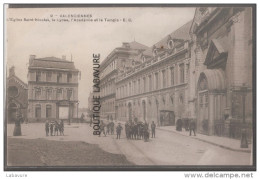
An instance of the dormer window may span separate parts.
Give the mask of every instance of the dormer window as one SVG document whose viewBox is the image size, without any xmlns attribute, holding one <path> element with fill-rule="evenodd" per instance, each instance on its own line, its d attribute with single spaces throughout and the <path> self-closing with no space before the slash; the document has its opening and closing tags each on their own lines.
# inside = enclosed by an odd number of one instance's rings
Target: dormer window
<svg viewBox="0 0 260 179">
<path fill-rule="evenodd" d="M 144 55 L 142 58 L 142 62 L 144 63 L 146 59 Z"/>
<path fill-rule="evenodd" d="M 154 49 L 153 51 L 153 55 L 154 57 L 158 55 L 158 53 L 157 49 Z"/>
<path fill-rule="evenodd" d="M 171 41 L 168 41 L 168 47 L 169 49 L 173 49 L 174 45 L 174 44 L 173 40 L 169 40 Z"/>
</svg>

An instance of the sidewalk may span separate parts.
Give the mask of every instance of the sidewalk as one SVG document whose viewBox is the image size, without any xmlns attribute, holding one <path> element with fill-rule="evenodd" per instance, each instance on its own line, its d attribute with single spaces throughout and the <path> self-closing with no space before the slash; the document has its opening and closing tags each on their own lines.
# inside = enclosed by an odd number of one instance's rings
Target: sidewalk
<svg viewBox="0 0 260 179">
<path fill-rule="evenodd" d="M 215 136 L 211 136 L 200 134 L 196 134 L 196 136 L 189 136 L 189 131 L 185 131 L 185 129 L 184 129 L 181 131 L 176 131 L 176 126 L 165 126 L 161 127 L 157 127 L 158 131 L 159 130 L 176 133 L 177 134 L 193 138 L 193 139 L 202 141 L 213 145 L 217 146 L 234 151 L 242 152 L 251 153 L 252 148 L 252 144 L 248 144 L 248 148 L 240 148 L 240 140 L 224 137 Z"/>
</svg>

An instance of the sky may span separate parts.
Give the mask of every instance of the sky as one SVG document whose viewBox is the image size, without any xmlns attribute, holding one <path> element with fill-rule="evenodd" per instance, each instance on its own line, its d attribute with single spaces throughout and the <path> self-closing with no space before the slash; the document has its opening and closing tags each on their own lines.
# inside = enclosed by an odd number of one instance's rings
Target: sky
<svg viewBox="0 0 260 179">
<path fill-rule="evenodd" d="M 5 61 L 7 72 L 10 66 L 15 66 L 16 75 L 22 80 L 27 83 L 27 76 L 29 57 L 31 55 L 36 55 L 36 58 L 49 57 L 53 56 L 60 58 L 65 54 L 68 61 L 72 59 L 76 68 L 80 70 L 81 74 L 81 78 L 79 82 L 79 108 L 88 107 L 88 96 L 92 89 L 93 68 L 92 59 L 93 52 L 101 54 L 101 62 L 115 48 L 121 46 L 123 42 L 129 42 L 136 41 L 149 47 L 151 46 L 189 21 L 194 17 L 195 8 L 189 8 L 157 7 L 158 8 L 139 7 L 131 8 L 46 8 L 24 9 L 6 9 L 6 18 L 4 31 L 5 35 Z M 79 15 L 92 15 L 91 19 L 103 19 L 103 21 L 93 22 L 62 22 L 56 21 L 65 19 L 69 14 Z M 131 19 L 131 21 L 125 22 L 120 21 L 118 22 L 105 21 L 105 18 L 110 19 Z M 35 21 L 35 17 L 37 19 L 49 19 L 51 22 L 39 21 Z M 17 19 L 22 19 L 22 21 L 10 21 L 10 18 Z M 29 19 L 33 19 L 34 21 L 25 21 L 24 18 Z"/>
</svg>

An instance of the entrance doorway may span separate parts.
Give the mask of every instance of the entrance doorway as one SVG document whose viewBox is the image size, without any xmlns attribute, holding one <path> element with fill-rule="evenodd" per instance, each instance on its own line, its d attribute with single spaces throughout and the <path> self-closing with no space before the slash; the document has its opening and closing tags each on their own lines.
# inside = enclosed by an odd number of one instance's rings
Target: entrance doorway
<svg viewBox="0 0 260 179">
<path fill-rule="evenodd" d="M 15 103 L 11 103 L 9 106 L 8 111 L 8 123 L 14 123 L 16 116 L 17 109 L 17 105 Z"/>
</svg>

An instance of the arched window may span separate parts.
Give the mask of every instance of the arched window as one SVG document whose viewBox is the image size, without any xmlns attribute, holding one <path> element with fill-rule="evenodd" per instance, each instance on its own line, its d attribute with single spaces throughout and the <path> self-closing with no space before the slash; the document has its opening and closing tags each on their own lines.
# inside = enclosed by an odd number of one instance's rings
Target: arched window
<svg viewBox="0 0 260 179">
<path fill-rule="evenodd" d="M 174 96 L 172 96 L 170 97 L 171 101 L 171 104 L 174 105 Z"/>
<path fill-rule="evenodd" d="M 169 49 L 173 49 L 174 45 L 174 44 L 173 40 L 169 40 L 168 43 L 168 47 Z"/>
<path fill-rule="evenodd" d="M 179 98 L 179 103 L 182 104 L 183 104 L 184 101 L 182 93 Z"/>
<path fill-rule="evenodd" d="M 153 55 L 154 57 L 158 55 L 158 52 L 156 48 L 153 50 Z"/>
<path fill-rule="evenodd" d="M 35 117 L 37 118 L 41 118 L 41 105 L 39 104 L 38 103 L 35 107 Z"/>
<path fill-rule="evenodd" d="M 142 62 L 144 63 L 146 59 L 144 55 L 142 58 Z"/>
</svg>

